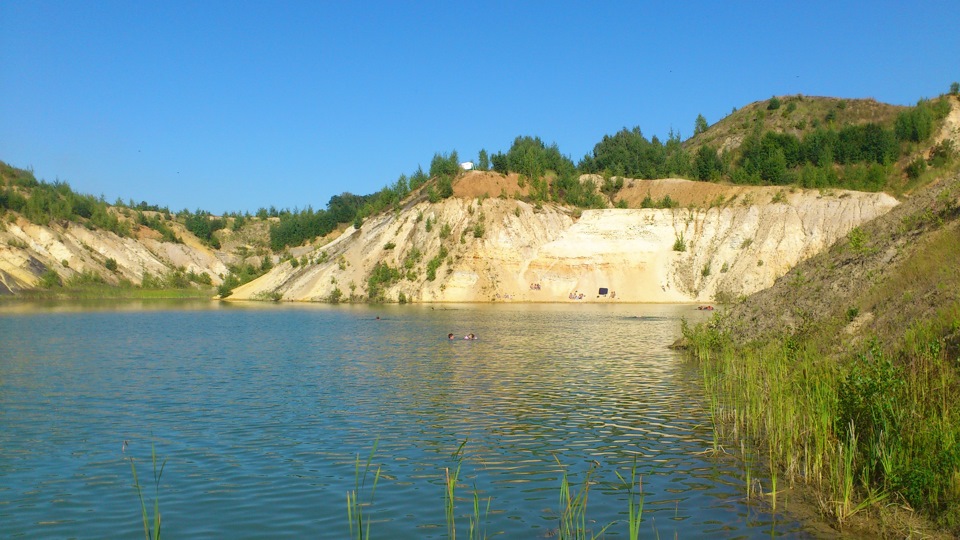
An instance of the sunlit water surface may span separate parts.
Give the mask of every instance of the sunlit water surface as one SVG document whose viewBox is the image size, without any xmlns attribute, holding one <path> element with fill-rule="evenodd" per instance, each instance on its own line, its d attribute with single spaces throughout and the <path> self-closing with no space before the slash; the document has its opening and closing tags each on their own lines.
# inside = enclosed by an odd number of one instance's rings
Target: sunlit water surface
<svg viewBox="0 0 960 540">
<path fill-rule="evenodd" d="M 665 347 L 678 337 L 681 317 L 696 318 L 702 315 L 689 306 L 636 305 L 297 306 L 144 303 L 115 305 L 37 304 L 0 312 L 0 537 L 131 538 L 144 534 L 130 464 L 133 458 L 149 504 L 153 497 L 152 446 L 165 465 L 159 487 L 164 538 L 348 538 L 347 493 L 355 489 L 357 458 L 380 468 L 381 478 L 372 492 L 372 472 L 360 497 L 371 520 L 371 538 L 445 538 L 444 471 L 456 469 L 455 451 L 464 444 L 455 522 L 465 539 L 476 493 L 481 501 L 481 529 L 487 537 L 536 538 L 556 534 L 563 471 L 576 492 L 590 476 L 587 516 L 590 529 L 611 538 L 627 538 L 627 490 L 616 473 L 628 478 L 634 459 L 644 495 L 642 538 L 808 536 L 803 525 L 744 500 L 745 474 L 738 460 L 706 456 L 713 438 L 696 367 Z M 471 331 L 480 337 L 475 342 L 461 339 Z"/>
</svg>

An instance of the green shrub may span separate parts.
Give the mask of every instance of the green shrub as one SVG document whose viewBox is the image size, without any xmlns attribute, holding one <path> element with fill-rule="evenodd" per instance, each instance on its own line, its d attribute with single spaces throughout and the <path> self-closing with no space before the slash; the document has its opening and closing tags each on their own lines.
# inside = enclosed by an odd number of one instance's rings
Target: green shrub
<svg viewBox="0 0 960 540">
<path fill-rule="evenodd" d="M 934 167 L 942 167 L 952 162 L 955 152 L 953 140 L 945 139 L 933 147 L 930 152 L 930 165 Z"/>
<path fill-rule="evenodd" d="M 868 239 L 868 233 L 859 227 L 855 227 L 847 234 L 849 245 L 855 253 L 862 253 L 866 248 L 866 243 Z"/>
<path fill-rule="evenodd" d="M 116 260 L 112 258 L 107 258 L 105 261 L 104 265 L 106 269 L 112 272 L 116 272 L 118 268 L 118 265 Z"/>
<path fill-rule="evenodd" d="M 915 180 L 921 176 L 926 171 L 927 167 L 926 160 L 919 156 L 910 162 L 905 169 L 905 173 L 909 179 Z"/>
<path fill-rule="evenodd" d="M 661 200 L 657 202 L 657 207 L 664 209 L 679 208 L 679 202 L 672 199 L 669 195 L 665 195 Z"/>
<path fill-rule="evenodd" d="M 446 247 L 441 246 L 440 250 L 437 255 L 428 262 L 427 267 L 427 281 L 433 281 L 436 279 L 436 272 L 437 270 L 443 262 L 448 253 Z"/>
<path fill-rule="evenodd" d="M 51 269 L 47 269 L 40 277 L 39 285 L 41 288 L 48 289 L 59 287 L 63 284 L 57 272 Z"/>
<path fill-rule="evenodd" d="M 329 294 L 326 299 L 328 303 L 337 304 L 340 302 L 343 296 L 343 292 L 336 286 Z"/>
<path fill-rule="evenodd" d="M 94 272 L 85 270 L 85 271 L 76 274 L 67 280 L 66 285 L 69 287 L 80 287 L 94 285 L 101 285 L 106 283 L 102 277 Z"/>
<path fill-rule="evenodd" d="M 407 270 L 413 269 L 416 264 L 422 259 L 422 252 L 418 248 L 414 247 L 406 254 L 403 263 L 403 267 Z"/>
<path fill-rule="evenodd" d="M 678 237 L 677 236 L 673 245 L 673 251 L 680 252 L 685 252 L 687 247 L 685 242 L 683 232 Z"/>
<path fill-rule="evenodd" d="M 367 286 L 368 296 L 371 301 L 378 302 L 383 301 L 383 289 L 399 281 L 400 277 L 400 273 L 398 269 L 392 267 L 387 263 L 378 261 L 372 270 L 370 275 L 367 280 Z"/>
<path fill-rule="evenodd" d="M 781 104 L 780 100 L 775 96 L 772 96 L 768 102 L 767 109 L 768 110 L 775 110 L 780 108 Z"/>
<path fill-rule="evenodd" d="M 889 436 L 896 428 L 896 419 L 895 412 L 898 408 L 896 403 L 900 389 L 905 385 L 902 371 L 888 358 L 884 356 L 878 344 L 874 343 L 868 351 L 859 355 L 849 368 L 838 389 L 838 410 L 835 427 L 836 433 L 840 434 L 841 440 L 848 440 L 851 429 L 856 436 L 858 451 L 864 459 L 859 462 L 866 467 L 871 477 L 880 473 L 879 452 L 883 445 L 880 434 L 885 431 Z"/>
</svg>

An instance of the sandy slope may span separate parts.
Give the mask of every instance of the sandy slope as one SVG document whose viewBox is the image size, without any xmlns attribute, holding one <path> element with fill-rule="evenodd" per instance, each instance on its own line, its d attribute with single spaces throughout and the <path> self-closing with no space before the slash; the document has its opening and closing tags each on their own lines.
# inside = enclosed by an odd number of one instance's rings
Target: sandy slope
<svg viewBox="0 0 960 540">
<path fill-rule="evenodd" d="M 459 178 L 454 191 L 461 196 L 490 194 L 499 187 L 504 197 L 467 199 L 455 197 L 433 204 L 422 201 L 405 210 L 371 218 L 359 230 L 349 229 L 333 242 L 308 253 L 309 264 L 295 267 L 286 262 L 257 280 L 235 290 L 233 299 L 256 299 L 278 294 L 287 301 L 324 301 L 335 291 L 360 299 L 367 296 L 367 279 L 377 262 L 403 269 L 404 278 L 385 287 L 385 299 L 395 302 L 402 294 L 407 300 L 428 302 L 475 301 L 565 302 L 575 293 L 579 301 L 656 302 L 709 301 L 748 294 L 769 286 L 800 261 L 818 253 L 858 225 L 888 211 L 898 203 L 891 196 L 834 190 L 827 192 L 719 185 L 682 180 L 628 181 L 622 196 L 643 198 L 649 192 L 655 200 L 661 192 L 688 204 L 702 204 L 698 208 L 585 210 L 581 214 L 549 203 L 541 208 L 509 197 L 517 191 L 491 173 L 472 173 Z M 439 254 L 442 245 L 448 252 L 432 281 L 427 279 L 426 262 Z M 685 251 L 675 251 L 675 244 L 682 237 Z M 617 294 L 598 295 L 601 287 Z M 446 224 L 450 236 L 440 238 Z"/>
<path fill-rule="evenodd" d="M 122 279 L 138 285 L 146 273 L 159 277 L 179 268 L 187 272 L 210 275 L 213 284 L 219 284 L 228 271 L 226 263 L 232 260 L 230 256 L 207 247 L 178 224 L 170 223 L 184 243 L 161 242 L 156 232 L 143 228 L 133 237 L 120 237 L 105 230 L 90 230 L 76 223 L 53 223 L 43 226 L 19 218 L 0 229 L 0 294 L 15 292 L 37 286 L 40 275 L 48 269 L 55 270 L 63 281 L 84 272 L 99 275 L 106 283 L 117 284 Z M 105 265 L 109 258 L 117 263 L 116 271 L 106 270 Z"/>
</svg>

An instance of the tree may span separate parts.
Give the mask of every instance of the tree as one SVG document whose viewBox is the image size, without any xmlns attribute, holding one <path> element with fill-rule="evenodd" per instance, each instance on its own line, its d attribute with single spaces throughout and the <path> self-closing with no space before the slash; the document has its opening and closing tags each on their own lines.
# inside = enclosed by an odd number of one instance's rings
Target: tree
<svg viewBox="0 0 960 540">
<path fill-rule="evenodd" d="M 916 106 L 906 111 L 899 113 L 895 123 L 895 132 L 896 138 L 900 141 L 904 141 L 921 142 L 927 139 L 932 133 L 933 117 L 929 107 L 925 102 L 921 102 Z"/>
<path fill-rule="evenodd" d="M 772 96 L 768 103 L 767 108 L 769 110 L 774 110 L 779 109 L 779 108 L 781 104 L 780 100 L 775 96 Z"/>
<path fill-rule="evenodd" d="M 709 127 L 706 119 L 702 114 L 698 114 L 698 115 L 695 121 L 694 136 L 698 135 L 705 132 Z"/>
<path fill-rule="evenodd" d="M 607 171 L 629 177 L 652 179 L 666 174 L 667 148 L 655 137 L 651 140 L 647 140 L 643 135 L 639 127 L 635 127 L 631 130 L 624 128 L 612 136 L 606 136 L 594 147 L 592 163 L 585 160 L 581 162 L 581 166 L 588 165 L 595 171 L 582 170 L 582 172 L 594 172 Z"/>
<path fill-rule="evenodd" d="M 506 155 L 501 152 L 498 152 L 491 157 L 491 161 L 493 170 L 499 173 L 504 175 L 508 174 L 509 170 L 508 160 Z"/>
<path fill-rule="evenodd" d="M 459 162 L 457 153 L 454 149 L 449 155 L 445 154 L 436 153 L 432 159 L 429 173 L 431 177 L 437 177 L 448 176 L 452 177 L 457 175 L 459 171 Z"/>
<path fill-rule="evenodd" d="M 478 161 L 476 168 L 481 171 L 488 171 L 490 167 L 489 157 L 485 149 L 481 149 L 479 152 Z"/>
<path fill-rule="evenodd" d="M 960 94 L 960 82 L 952 82 L 950 86 L 950 94 L 952 95 L 956 95 Z"/>
<path fill-rule="evenodd" d="M 723 165 L 715 150 L 707 145 L 703 145 L 698 150 L 694 164 L 694 171 L 697 179 L 704 181 L 710 180 L 715 174 L 720 175 L 723 170 Z"/>
</svg>

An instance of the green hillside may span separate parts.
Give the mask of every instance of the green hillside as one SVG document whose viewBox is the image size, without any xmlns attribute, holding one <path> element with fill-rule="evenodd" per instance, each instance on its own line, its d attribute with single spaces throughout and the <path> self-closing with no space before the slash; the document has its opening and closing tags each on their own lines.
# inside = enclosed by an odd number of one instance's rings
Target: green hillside
<svg viewBox="0 0 960 540">
<path fill-rule="evenodd" d="M 780 485 L 812 487 L 822 513 L 840 527 L 882 524 L 885 537 L 910 536 L 916 514 L 926 517 L 947 534 L 960 535 L 960 187 L 960 175 L 954 173 L 920 189 L 891 212 L 856 229 L 829 250 L 795 267 L 772 287 L 739 302 L 709 324 L 686 330 L 687 341 L 703 367 L 719 432 L 762 448 Z"/>
</svg>

